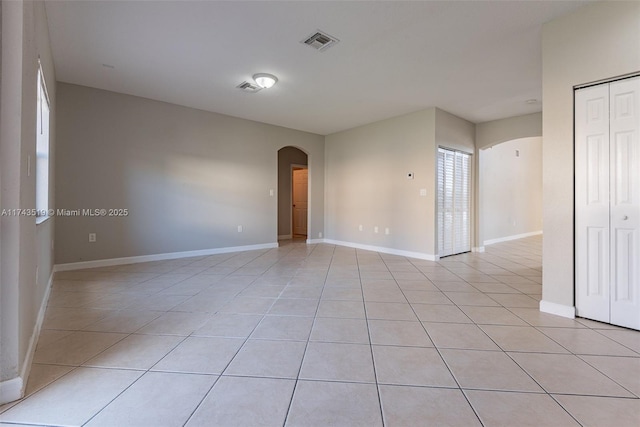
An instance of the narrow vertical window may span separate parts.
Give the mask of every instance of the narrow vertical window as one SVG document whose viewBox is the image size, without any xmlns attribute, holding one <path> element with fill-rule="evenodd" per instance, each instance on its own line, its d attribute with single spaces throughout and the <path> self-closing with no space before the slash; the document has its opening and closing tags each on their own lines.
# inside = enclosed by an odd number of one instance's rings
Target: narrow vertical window
<svg viewBox="0 0 640 427">
<path fill-rule="evenodd" d="M 36 142 L 36 202 L 37 217 L 42 220 L 46 219 L 49 206 L 49 116 L 50 106 L 43 74 L 41 66 L 38 70 L 37 97 L 37 119 L 36 127 L 37 131 Z"/>
</svg>

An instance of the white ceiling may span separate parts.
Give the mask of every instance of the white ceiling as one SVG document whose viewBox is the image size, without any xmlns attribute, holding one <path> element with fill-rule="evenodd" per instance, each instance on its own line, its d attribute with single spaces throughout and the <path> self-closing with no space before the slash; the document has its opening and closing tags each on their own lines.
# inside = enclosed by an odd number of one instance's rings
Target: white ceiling
<svg viewBox="0 0 640 427">
<path fill-rule="evenodd" d="M 390 117 L 435 106 L 476 123 L 540 111 L 542 103 L 525 104 L 526 99 L 541 99 L 541 24 L 583 6 L 585 1 L 467 1 L 358 1 L 350 2 L 306 1 L 288 2 L 204 1 L 57 1 L 46 3 L 57 80 L 149 98 L 325 135 Z M 259 71 L 277 75 L 280 81 L 274 88 L 253 94 L 241 92 L 236 86 Z M 318 28 L 340 39 L 340 43 L 321 53 L 299 42 Z"/>
</svg>

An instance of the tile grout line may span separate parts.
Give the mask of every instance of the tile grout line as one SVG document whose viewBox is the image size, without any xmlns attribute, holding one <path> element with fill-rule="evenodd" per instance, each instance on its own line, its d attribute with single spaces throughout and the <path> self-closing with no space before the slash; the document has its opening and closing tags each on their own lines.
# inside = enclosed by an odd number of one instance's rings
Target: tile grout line
<svg viewBox="0 0 640 427">
<path fill-rule="evenodd" d="M 439 388 L 461 390 L 467 401 L 476 415 L 477 418 L 480 419 L 478 414 L 466 395 L 466 391 L 477 390 L 507 393 L 514 393 L 545 394 L 551 397 L 556 404 L 563 408 L 564 412 L 568 413 L 572 418 L 578 422 L 576 418 L 564 407 L 556 397 L 561 395 L 578 396 L 586 396 L 604 398 L 636 400 L 639 397 L 630 397 L 590 395 L 578 393 L 552 393 L 548 391 L 543 387 L 523 368 L 518 364 L 512 356 L 519 353 L 530 354 L 562 354 L 575 356 L 595 371 L 601 374 L 613 383 L 630 393 L 631 396 L 637 396 L 625 387 L 619 384 L 609 376 L 583 358 L 585 356 L 568 350 L 565 346 L 545 333 L 542 329 L 576 329 L 575 327 L 559 326 L 547 326 L 534 321 L 529 321 L 514 312 L 518 307 L 506 306 L 498 301 L 496 301 L 498 305 L 496 308 L 502 308 L 518 319 L 521 319 L 524 323 L 523 327 L 531 328 L 546 338 L 568 351 L 568 353 L 561 353 L 530 351 L 516 351 L 508 352 L 502 349 L 484 330 L 481 323 L 477 323 L 471 319 L 471 323 L 443 322 L 447 324 L 474 325 L 478 327 L 493 343 L 497 345 L 499 350 L 479 350 L 464 348 L 460 348 L 463 350 L 486 351 L 486 352 L 497 351 L 504 353 L 536 384 L 541 388 L 542 392 L 531 392 L 512 390 L 498 390 L 478 388 L 462 388 L 453 374 L 448 364 L 441 354 L 439 349 L 434 342 L 434 347 L 447 367 L 457 386 L 457 387 L 422 386 L 406 385 L 406 387 Z M 235 254 L 217 262 L 216 266 L 229 261 L 234 258 L 238 261 L 242 260 L 245 263 L 241 265 L 234 265 L 235 269 L 222 276 L 226 278 L 237 277 L 253 277 L 253 281 L 249 283 L 238 282 L 237 286 L 234 282 L 233 289 L 240 289 L 233 296 L 228 298 L 225 305 L 237 298 L 248 288 L 254 285 L 257 280 L 266 276 L 267 272 L 272 271 L 281 261 L 285 261 L 289 255 L 297 251 L 292 247 L 287 253 L 281 256 L 274 252 L 276 249 L 251 254 L 251 257 L 247 257 L 245 253 L 241 254 Z M 90 367 L 82 365 L 74 366 L 43 363 L 46 365 L 71 367 L 70 371 L 58 377 L 42 386 L 34 391 L 28 396 L 17 402 L 19 403 L 37 393 L 81 367 L 86 368 L 107 370 L 112 369 L 116 370 L 120 369 L 138 371 L 142 372 L 140 376 L 128 386 L 119 393 L 101 409 L 94 413 L 86 423 L 95 417 L 111 404 L 149 372 L 168 355 L 172 353 L 176 348 L 184 343 L 188 338 L 196 336 L 194 330 L 186 336 L 178 335 L 184 337 L 158 361 L 149 368 L 145 370 L 141 370 L 133 368 L 101 367 Z M 514 257 L 509 258 L 505 257 L 503 262 L 494 263 L 484 260 L 476 264 L 469 263 L 472 258 L 467 258 L 463 260 L 452 260 L 449 266 L 446 262 L 437 267 L 456 275 L 455 271 L 461 272 L 463 267 L 458 268 L 455 263 L 465 264 L 469 270 L 462 275 L 469 278 L 468 274 L 474 274 L 470 270 L 475 270 L 480 273 L 488 276 L 502 284 L 511 287 L 508 283 L 504 283 L 498 278 L 491 276 L 493 274 L 483 273 L 482 269 L 486 270 L 482 263 L 486 262 L 492 265 L 504 265 L 512 269 L 517 271 L 518 267 L 508 266 L 508 262 L 518 264 L 518 259 Z M 324 281 L 318 302 L 309 334 L 305 342 L 305 347 L 298 371 L 284 422 L 286 424 L 297 387 L 302 366 L 309 345 L 311 341 L 311 335 L 318 319 L 318 314 L 322 297 L 325 293 L 327 289 L 327 281 L 336 252 L 336 247 L 333 245 L 331 259 L 329 262 L 329 267 L 326 272 Z M 384 424 L 384 414 L 382 410 L 382 400 L 380 392 L 380 385 L 387 385 L 378 381 L 371 337 L 370 320 L 367 315 L 366 302 L 364 296 L 364 286 L 362 280 L 362 272 L 361 265 L 363 253 L 358 256 L 359 251 L 355 250 L 357 269 L 358 267 L 359 287 L 362 297 L 362 302 L 365 313 L 365 317 L 367 324 L 367 330 L 376 386 L 378 393 L 378 400 L 380 407 L 382 421 Z M 204 263 L 208 257 L 198 257 L 198 258 L 186 264 L 176 265 L 173 269 L 138 283 L 129 288 L 124 288 L 116 293 L 124 295 L 131 294 L 130 290 L 132 288 L 154 280 L 172 272 L 185 268 L 194 264 Z M 395 272 L 395 265 L 388 264 L 396 259 L 394 258 L 388 258 L 378 253 L 375 255 L 384 263 L 387 272 L 391 274 L 392 278 L 416 317 L 417 315 L 413 306 L 408 300 L 406 290 L 400 286 L 391 269 L 392 266 Z M 190 415 L 185 423 L 189 421 L 216 385 L 218 380 L 223 374 L 204 374 L 193 372 L 174 372 L 187 375 L 199 375 L 218 376 Z M 591 330 L 597 333 L 598 335 L 608 339 L 632 351 L 634 355 L 638 353 L 631 348 L 615 339 L 609 337 L 601 330 L 582 322 L 578 319 L 575 320 L 585 328 L 577 328 L 583 330 Z M 261 314 L 261 318 L 244 340 L 242 344 L 230 359 L 223 371 L 224 372 L 237 355 L 240 350 L 252 336 L 255 331 L 269 314 L 269 307 L 266 312 Z M 537 255 L 532 252 L 531 257 L 527 256 L 523 257 L 525 264 L 520 263 L 523 270 L 528 269 L 522 274 L 529 274 L 532 276 L 523 276 L 517 273 L 512 273 L 516 276 L 524 278 L 531 277 L 538 277 L 531 274 L 538 270 L 534 267 L 528 267 L 527 264 L 532 264 L 526 260 L 535 258 Z M 135 331 L 130 333 L 125 333 L 123 338 L 86 360 L 97 357 L 119 343 L 133 335 L 140 335 L 137 332 L 155 320 L 155 319 L 148 322 Z M 451 302 L 453 306 L 461 310 L 466 317 L 471 317 L 462 309 L 468 307 L 483 307 L 485 306 L 465 305 L 460 305 L 453 302 L 450 297 L 446 294 L 434 283 L 434 285 Z M 429 267 L 413 264 L 412 260 L 407 258 L 402 257 L 403 261 L 407 261 L 432 283 L 428 278 L 426 271 Z M 157 291 L 149 295 L 155 295 L 161 293 L 165 290 L 187 280 L 192 277 L 202 274 L 196 272 L 179 282 Z M 291 285 L 291 277 L 287 284 L 282 288 L 270 307 L 274 305 L 277 300 L 281 299 L 283 292 Z M 477 290 L 480 294 L 492 294 L 492 293 L 503 294 L 500 292 L 484 292 L 477 288 L 459 275 L 461 281 L 468 284 Z M 70 333 L 79 332 L 104 333 L 113 333 L 106 331 L 87 331 L 83 329 L 75 329 L 73 330 L 62 330 Z M 212 284 L 208 287 L 200 290 L 196 293 L 192 295 L 188 295 L 187 301 L 205 291 L 216 286 Z M 537 298 L 535 294 L 527 294 L 517 288 L 513 288 L 517 293 L 517 295 L 524 295 L 535 300 Z M 636 359 L 638 356 L 615 356 L 598 354 L 594 356 L 610 357 L 611 358 L 616 357 L 628 359 Z M 166 310 L 160 311 L 163 314 L 181 311 L 173 311 L 175 306 Z M 350 383 L 353 381 L 331 380 L 325 380 L 329 382 L 344 383 Z M 306 263 L 309 259 L 310 253 L 308 252 L 301 257 Z M 425 327 L 424 322 L 418 320 L 426 334 L 430 338 L 429 334 Z M 209 314 L 208 319 L 219 313 L 220 307 L 214 312 Z M 150 334 L 153 336 L 176 336 L 172 334 Z M 147 274 L 147 272 L 139 272 L 131 271 L 131 274 Z M 199 311 L 190 310 L 183 313 L 199 313 Z M 113 272 L 117 274 L 129 272 L 114 270 Z M 118 309 L 114 309 L 116 313 L 125 309 L 125 307 Z M 239 271 L 247 274 L 233 274 Z M 98 320 L 89 326 L 98 323 L 103 320 Z M 498 323 L 499 326 L 517 326 L 515 325 L 502 325 Z M 313 246 L 312 252 L 316 250 L 317 246 Z M 398 269 L 399 274 L 406 271 Z M 393 344 L 383 344 L 381 345 L 396 346 Z M 266 263 L 270 263 L 270 267 L 266 268 Z M 172 372 L 170 371 L 152 371 L 155 372 Z M 115 284 L 119 287 L 118 283 L 127 283 L 125 282 L 118 282 Z M 237 377 L 234 375 L 226 375 L 229 377 Z M 414 346 L 397 346 L 399 347 L 412 347 Z M 239 377 L 247 377 L 243 375 L 236 375 Z M 101 298 L 108 298 L 107 294 Z M 525 311 L 521 315 L 528 315 Z M 253 274 L 258 271 L 262 272 L 258 274 Z M 287 341 L 300 341 L 298 340 L 284 340 Z M 312 381 L 324 381 L 322 380 L 309 380 Z M 321 248 L 324 245 L 316 245 Z M 502 251 L 507 255 L 508 251 Z M 287 264 L 285 268 L 291 268 Z M 86 280 L 78 280 L 78 282 L 82 282 Z M 361 384 L 369 384 L 366 381 Z M 5 411 L 11 409 L 6 407 Z M 491 254 L 493 257 L 497 254 Z M 254 338 L 256 341 L 260 338 Z M 299 264 L 297 269 L 300 270 Z M 59 341 L 63 337 L 56 340 Z M 396 386 L 391 384 L 388 386 Z"/>
<path fill-rule="evenodd" d="M 182 425 L 186 426 L 196 413 L 210 394 L 220 379 L 238 354 L 248 341 L 251 336 L 264 319 L 266 315 L 277 299 L 274 299 L 274 301 L 266 313 L 262 315 L 262 319 L 256 323 L 256 324 L 229 360 L 216 379 L 191 412 Z M 271 267 L 277 263 L 277 261 L 261 275 L 252 282 L 253 283 L 263 276 Z M 217 314 L 219 314 L 221 310 L 226 304 L 221 307 L 212 315 L 210 320 Z M 243 291 L 239 291 L 233 298 L 234 300 Z M 234 272 L 239 270 L 243 266 L 239 266 Z M 292 249 L 287 252 L 288 255 L 292 250 Z M 189 336 L 193 336 L 194 331 Z M 230 273 L 228 276 L 232 275 L 234 273 Z M 250 283 L 245 289 L 251 285 Z M 246 262 L 247 264 L 253 261 Z M 254 260 L 259 258 L 257 256 Z M 284 290 L 287 285 L 285 285 Z M 283 292 L 281 291 L 279 295 Z"/>
<path fill-rule="evenodd" d="M 484 424 L 481 419 L 474 406 L 472 405 L 463 389 L 462 388 L 458 380 L 453 373 L 450 367 L 443 356 L 440 350 L 436 345 L 424 325 L 415 311 L 414 307 L 410 303 L 409 304 L 403 289 L 400 289 L 408 304 L 414 314 L 418 320 L 425 333 L 429 338 L 433 345 L 434 350 L 436 351 L 440 359 L 447 369 L 447 370 L 457 386 L 457 390 L 461 392 L 475 416 L 480 424 L 484 426 Z M 467 314 L 463 312 L 466 315 Z"/>
<path fill-rule="evenodd" d="M 238 348 L 217 377 L 213 384 L 211 386 L 191 412 L 183 424 L 183 426 L 186 426 L 196 413 L 210 394 L 218 382 L 235 358 L 246 344 L 252 335 L 265 318 L 268 312 L 273 306 L 277 299 L 276 297 L 271 305 L 262 316 L 261 320 L 258 321 Z M 212 318 L 217 314 L 219 314 L 223 306 L 210 317 Z M 243 291 L 240 291 L 232 298 L 235 299 Z M 283 292 L 287 285 L 285 285 L 279 295 Z M 239 266 L 234 272 L 239 270 L 242 266 Z M 263 277 L 266 271 L 258 277 Z M 286 253 L 288 254 L 294 249 L 291 249 Z M 252 283 L 254 283 L 259 279 L 255 279 Z M 277 264 L 277 260 L 273 265 Z M 251 285 L 250 283 L 245 289 Z M 247 264 L 253 261 L 246 262 Z M 257 256 L 254 260 L 259 258 Z M 228 274 L 232 275 L 233 273 Z M 190 336 L 192 336 L 193 332 Z"/>
<path fill-rule="evenodd" d="M 185 336 L 162 357 L 156 362 L 152 366 L 145 370 L 139 370 L 143 373 L 139 377 L 107 403 L 103 407 L 98 410 L 87 420 L 82 424 L 84 425 L 88 423 L 97 416 L 113 402 L 122 395 L 141 379 L 148 373 L 152 371 L 150 370 L 155 366 L 169 354 L 188 339 L 192 334 L 193 332 L 186 336 Z M 136 334 L 136 332 L 140 330 L 146 326 L 146 324 L 135 331 L 129 334 L 111 346 L 105 349 L 101 352 L 86 360 L 87 361 L 105 352 L 110 348 L 114 346 L 124 340 L 130 336 L 134 335 L 155 335 L 153 334 Z M 203 397 L 197 407 L 200 405 L 209 392 L 213 387 L 217 381 L 217 378 L 209 389 L 209 390 Z M 174 286 L 185 281 L 199 273 L 195 273 L 195 274 L 173 285 L 169 286 L 170 287 Z M 177 268 L 188 266 L 200 260 L 194 260 L 194 261 Z M 102 367 L 94 366 L 88 368 L 99 369 Z M 171 308 L 165 312 L 165 314 L 171 312 Z M 166 335 L 158 334 L 157 336 L 168 336 Z M 167 334 L 170 336 L 177 336 L 172 334 Z M 199 294 L 196 294 L 191 297 L 197 296 Z M 82 364 L 78 367 L 84 367 Z M 233 271 L 237 271 L 240 267 L 237 267 L 239 268 Z M 226 276 L 229 276 L 233 273 L 231 273 Z M 117 369 L 116 367 L 111 369 Z M 171 274 L 169 273 L 163 273 L 166 274 Z M 147 323 L 148 325 L 151 321 Z M 178 336 L 183 336 L 181 335 L 176 335 Z"/>
<path fill-rule="evenodd" d="M 291 394 L 285 415 L 282 425 L 284 427 L 287 423 L 290 413 L 296 391 L 297 390 L 300 378 L 300 375 L 310 341 L 311 335 L 313 331 L 322 299 L 322 295 L 324 292 L 326 285 L 326 281 L 328 277 L 331 267 L 335 253 L 335 246 L 332 252 L 331 260 L 329 263 L 323 284 L 321 294 L 317 304 L 309 334 L 306 341 L 304 350 L 301 358 L 300 363 Z M 316 250 L 317 246 L 314 246 L 309 256 Z"/>
<path fill-rule="evenodd" d="M 370 321 L 367 310 L 367 306 L 364 293 L 364 288 L 362 282 L 362 278 L 359 259 L 357 249 L 356 250 L 356 263 L 358 270 L 358 277 L 360 284 L 360 289 L 364 299 L 362 300 L 369 341 L 369 346 L 375 383 L 380 411 L 381 423 L 383 427 L 385 426 L 385 420 L 383 407 L 379 381 L 378 380 L 378 375 L 376 367 L 376 362 L 374 354 L 369 321 Z M 378 254 L 382 262 L 386 266 L 383 258 Z"/>
</svg>

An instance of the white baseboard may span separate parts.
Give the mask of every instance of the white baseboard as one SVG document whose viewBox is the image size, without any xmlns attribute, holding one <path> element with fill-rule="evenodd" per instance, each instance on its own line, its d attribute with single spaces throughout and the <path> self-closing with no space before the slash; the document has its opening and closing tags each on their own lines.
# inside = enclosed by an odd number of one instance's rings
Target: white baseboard
<svg viewBox="0 0 640 427">
<path fill-rule="evenodd" d="M 14 378 L 0 382 L 0 405 L 11 402 L 17 400 L 21 398 L 23 394 L 24 384 L 23 377 L 19 376 L 19 377 Z"/>
<path fill-rule="evenodd" d="M 437 256 L 425 253 L 401 250 L 397 249 L 361 244 L 357 243 L 333 240 L 334 239 L 318 239 L 325 243 L 354 248 L 401 256 L 432 261 L 437 261 Z M 318 241 L 317 243 L 322 243 Z"/>
<path fill-rule="evenodd" d="M 284 235 L 278 235 L 278 240 L 281 240 L 292 239 L 292 234 L 288 234 Z"/>
<path fill-rule="evenodd" d="M 117 258 L 89 261 L 60 264 L 55 264 L 54 271 L 66 271 L 100 267 L 130 264 L 183 258 L 213 255 L 227 253 L 256 250 L 278 248 L 278 242 L 272 243 L 218 248 L 199 250 L 169 253 Z"/>
<path fill-rule="evenodd" d="M 325 239 L 307 239 L 306 242 L 308 244 L 316 244 L 325 243 Z"/>
<path fill-rule="evenodd" d="M 24 392 L 30 372 L 34 355 L 37 345 L 47 306 L 52 286 L 55 268 L 54 268 L 49 278 L 34 327 L 19 377 L 0 382 L 0 405 L 17 400 L 23 397 Z"/>
<path fill-rule="evenodd" d="M 481 247 L 472 247 L 472 252 L 477 253 L 484 253 L 485 251 L 485 247 L 483 246 L 479 246 Z"/>
<path fill-rule="evenodd" d="M 543 231 L 539 230 L 541 231 L 537 231 L 531 232 L 515 235 L 508 236 L 494 239 L 486 240 L 484 242 L 484 246 L 486 246 L 498 243 L 514 240 L 529 237 L 543 234 Z"/>
<path fill-rule="evenodd" d="M 542 300 L 539 307 L 540 311 L 546 313 L 572 319 L 575 318 L 575 311 L 576 311 L 574 306 L 569 306 L 565 305 Z"/>
</svg>

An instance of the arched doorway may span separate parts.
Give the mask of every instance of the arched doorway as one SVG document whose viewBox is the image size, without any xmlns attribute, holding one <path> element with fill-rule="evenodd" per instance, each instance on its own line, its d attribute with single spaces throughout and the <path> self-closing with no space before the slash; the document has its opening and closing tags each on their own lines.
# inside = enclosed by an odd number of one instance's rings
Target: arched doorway
<svg viewBox="0 0 640 427">
<path fill-rule="evenodd" d="M 308 156 L 304 151 L 292 146 L 285 146 L 278 151 L 278 240 L 297 238 L 307 238 L 308 232 Z"/>
<path fill-rule="evenodd" d="M 479 150 L 480 214 L 480 223 L 483 246 L 538 234 L 542 232 L 542 137 L 526 137 L 507 141 Z"/>
</svg>

